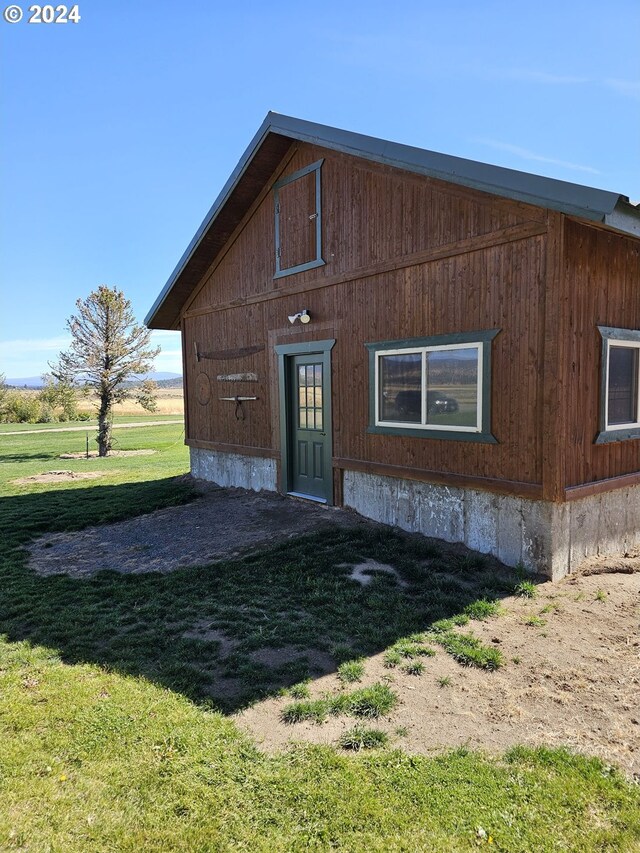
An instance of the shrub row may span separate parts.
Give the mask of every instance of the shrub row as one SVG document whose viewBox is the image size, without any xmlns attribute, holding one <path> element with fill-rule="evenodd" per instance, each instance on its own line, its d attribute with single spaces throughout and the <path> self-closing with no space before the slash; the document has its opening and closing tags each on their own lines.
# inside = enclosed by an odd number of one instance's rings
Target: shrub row
<svg viewBox="0 0 640 853">
<path fill-rule="evenodd" d="M 66 422 L 72 420 L 92 420 L 91 414 L 85 413 L 79 414 L 76 400 L 68 401 L 62 406 L 52 405 L 43 392 L 37 394 L 8 389 L 4 394 L 0 408 L 0 423 L 39 423 Z"/>
</svg>

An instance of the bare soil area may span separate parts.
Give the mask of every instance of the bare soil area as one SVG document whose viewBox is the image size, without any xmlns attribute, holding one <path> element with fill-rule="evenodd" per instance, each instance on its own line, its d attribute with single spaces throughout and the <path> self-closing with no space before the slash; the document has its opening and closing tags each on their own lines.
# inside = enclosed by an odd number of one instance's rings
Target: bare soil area
<svg viewBox="0 0 640 853">
<path fill-rule="evenodd" d="M 373 724 L 388 733 L 393 743 L 409 752 L 428 754 L 450 747 L 465 746 L 499 752 L 517 744 L 567 746 L 618 765 L 626 774 L 640 779 L 640 574 L 607 574 L 603 576 L 574 576 L 557 583 L 540 584 L 536 599 L 513 597 L 502 599 L 503 613 L 485 622 L 473 622 L 473 632 L 485 642 L 498 646 L 507 660 L 503 668 L 490 672 L 461 666 L 440 648 L 434 657 L 424 659 L 425 671 L 419 676 L 405 674 L 398 668 L 384 668 L 382 654 L 366 659 L 363 685 L 386 680 L 400 696 L 400 705 L 389 718 Z M 352 717 L 329 718 L 322 724 L 305 722 L 287 725 L 279 718 L 291 697 L 265 700 L 239 713 L 235 719 L 268 751 L 279 750 L 296 741 L 335 744 L 342 733 L 354 725 Z M 335 672 L 310 683 L 311 699 L 343 689 Z"/>
<path fill-rule="evenodd" d="M 46 472 L 39 474 L 13 480 L 12 483 L 19 485 L 28 485 L 45 483 L 55 483 L 82 480 L 93 479 L 105 476 L 104 472 L 75 472 L 67 470 L 57 470 Z"/>
<path fill-rule="evenodd" d="M 107 455 L 107 457 L 124 457 L 152 455 L 158 452 L 153 449 L 138 449 L 136 450 L 111 450 Z M 95 451 L 83 452 L 77 452 L 61 454 L 59 458 L 64 459 L 84 459 L 88 458 L 92 459 L 99 458 L 99 453 L 96 449 Z"/>
<path fill-rule="evenodd" d="M 368 523 L 356 515 L 318 504 L 283 497 L 272 493 L 254 493 L 239 489 L 225 489 L 201 483 L 202 496 L 187 505 L 165 509 L 115 524 L 87 528 L 79 532 L 48 535 L 36 540 L 30 547 L 30 567 L 40 575 L 66 573 L 73 577 L 88 577 L 104 569 L 125 573 L 169 572 L 182 567 L 202 565 L 241 554 L 276 541 L 316 531 L 324 526 L 338 524 L 349 526 Z"/>
</svg>

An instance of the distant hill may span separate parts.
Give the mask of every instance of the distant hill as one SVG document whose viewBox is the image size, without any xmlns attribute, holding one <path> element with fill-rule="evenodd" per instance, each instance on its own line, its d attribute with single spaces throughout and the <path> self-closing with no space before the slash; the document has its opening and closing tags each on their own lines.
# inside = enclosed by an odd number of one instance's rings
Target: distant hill
<svg viewBox="0 0 640 853">
<path fill-rule="evenodd" d="M 125 381 L 124 387 L 131 388 L 137 387 L 143 379 L 151 379 L 155 380 L 159 388 L 164 388 L 168 389 L 175 388 L 183 388 L 183 379 L 182 375 L 157 373 Z"/>
<path fill-rule="evenodd" d="M 38 377 L 8 378 L 4 381 L 7 386 L 18 388 L 42 388 L 42 379 L 39 375 Z"/>
<path fill-rule="evenodd" d="M 180 374 L 169 372 L 156 372 L 154 373 L 150 373 L 143 377 L 137 377 L 140 379 L 152 379 L 159 382 L 163 381 L 176 380 L 180 380 L 180 384 L 182 384 L 182 375 Z"/>
<path fill-rule="evenodd" d="M 160 388 L 183 388 L 183 376 L 178 376 L 175 378 L 171 378 L 156 380 Z"/>
<path fill-rule="evenodd" d="M 143 376 L 136 377 L 132 382 L 126 384 L 135 384 L 144 379 L 152 379 L 158 382 L 161 387 L 182 387 L 182 376 L 176 373 L 159 371 L 161 372 L 153 372 Z M 35 389 L 42 388 L 42 376 L 35 377 L 13 378 L 7 378 L 4 384 L 16 388 L 30 388 Z"/>
</svg>

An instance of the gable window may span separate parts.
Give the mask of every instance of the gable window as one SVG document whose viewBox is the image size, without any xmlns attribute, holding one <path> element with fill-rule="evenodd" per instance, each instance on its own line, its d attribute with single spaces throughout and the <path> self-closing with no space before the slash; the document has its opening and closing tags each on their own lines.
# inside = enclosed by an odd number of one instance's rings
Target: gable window
<svg viewBox="0 0 640 853">
<path fill-rule="evenodd" d="M 324 265 L 321 242 L 322 229 L 321 194 L 321 167 L 324 160 L 320 160 L 279 180 L 274 186 L 276 263 L 275 279 Z"/>
<path fill-rule="evenodd" d="M 640 330 L 619 329 L 608 327 L 598 327 L 602 340 L 600 413 L 600 432 L 596 439 L 596 444 L 631 438 L 640 438 Z"/>
<path fill-rule="evenodd" d="M 370 393 L 370 417 L 369 432 L 496 443 L 490 431 L 491 342 L 499 330 L 482 331 L 366 344 L 369 351 Z"/>
</svg>

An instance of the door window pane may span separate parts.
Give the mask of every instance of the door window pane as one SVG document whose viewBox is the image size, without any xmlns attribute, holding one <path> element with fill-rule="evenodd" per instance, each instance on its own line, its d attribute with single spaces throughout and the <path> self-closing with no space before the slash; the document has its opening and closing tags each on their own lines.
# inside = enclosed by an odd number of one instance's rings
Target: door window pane
<svg viewBox="0 0 640 853">
<path fill-rule="evenodd" d="M 323 427 L 322 386 L 322 364 L 311 364 L 309 365 L 299 365 L 297 371 L 298 393 L 298 407 L 299 411 L 298 424 L 300 429 L 316 430 L 321 431 Z"/>
<path fill-rule="evenodd" d="M 421 423 L 421 392 L 422 382 L 421 378 L 422 362 L 422 353 L 409 353 L 405 354 L 379 356 L 379 408 L 380 420 L 405 423 Z"/>
<path fill-rule="evenodd" d="M 638 396 L 639 374 L 638 366 L 640 351 L 637 347 L 610 346 L 609 353 L 608 410 L 608 424 L 615 424 L 636 423 L 638 414 Z"/>
<path fill-rule="evenodd" d="M 426 417 L 427 424 L 438 425 L 476 427 L 478 419 L 478 371 L 479 349 L 475 347 L 459 348 L 427 352 L 426 357 L 427 382 Z"/>
<path fill-rule="evenodd" d="M 306 401 L 305 405 L 309 408 L 313 408 L 315 399 L 315 391 L 313 387 L 307 387 L 306 392 Z"/>
</svg>

